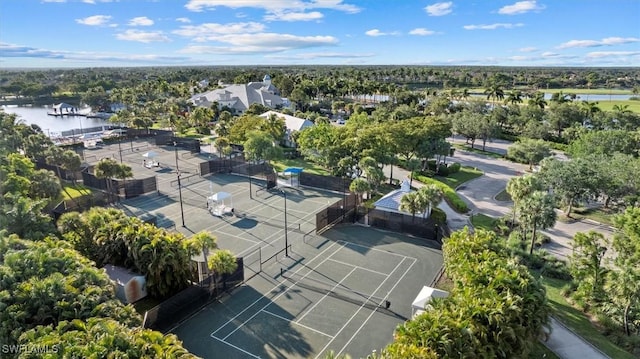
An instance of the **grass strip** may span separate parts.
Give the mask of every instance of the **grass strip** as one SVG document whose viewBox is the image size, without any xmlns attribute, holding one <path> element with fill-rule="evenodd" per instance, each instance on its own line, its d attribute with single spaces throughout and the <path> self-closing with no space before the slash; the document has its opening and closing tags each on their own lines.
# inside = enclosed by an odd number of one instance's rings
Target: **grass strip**
<svg viewBox="0 0 640 359">
<path fill-rule="evenodd" d="M 546 289 L 549 305 L 554 316 L 572 330 L 606 354 L 611 358 L 626 359 L 632 359 L 634 356 L 612 343 L 606 336 L 602 335 L 589 319 L 586 314 L 571 305 L 561 293 L 564 286 L 569 284 L 568 281 L 552 278 L 542 277 L 542 282 Z"/>
</svg>

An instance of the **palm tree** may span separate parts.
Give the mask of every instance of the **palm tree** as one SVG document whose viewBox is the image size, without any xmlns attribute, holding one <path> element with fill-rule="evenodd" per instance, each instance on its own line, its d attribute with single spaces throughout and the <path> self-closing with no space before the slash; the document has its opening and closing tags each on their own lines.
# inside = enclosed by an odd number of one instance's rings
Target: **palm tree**
<svg viewBox="0 0 640 359">
<path fill-rule="evenodd" d="M 98 163 L 95 167 L 95 176 L 98 178 L 102 178 L 106 179 L 107 191 L 110 198 L 113 193 L 112 184 L 112 179 L 116 178 L 125 179 L 133 176 L 131 167 L 125 164 L 118 164 L 114 159 L 110 158 L 104 158 L 98 162 Z"/>
<path fill-rule="evenodd" d="M 515 223 L 517 210 L 519 205 L 521 201 L 535 191 L 542 190 L 542 183 L 536 176 L 532 175 L 524 175 L 526 176 L 513 177 L 508 181 L 507 185 L 506 190 L 509 195 L 514 203 L 513 209 L 513 213 L 512 228 Z"/>
<path fill-rule="evenodd" d="M 217 249 L 217 238 L 213 235 L 206 231 L 202 231 L 195 234 L 187 241 L 187 249 L 191 256 L 201 251 L 203 255 L 204 261 L 206 264 L 207 269 L 209 269 L 209 262 L 207 258 L 210 249 Z M 209 281 L 212 281 L 208 273 L 204 273 L 209 277 Z M 200 269 L 200 265 L 198 264 L 198 265 Z"/>
<path fill-rule="evenodd" d="M 504 91 L 502 87 L 502 85 L 493 83 L 483 92 L 487 95 L 487 99 L 489 100 L 493 98 L 495 102 L 496 101 L 500 101 L 503 100 L 504 96 Z"/>
<path fill-rule="evenodd" d="M 236 271 L 238 264 L 236 259 L 232 252 L 228 250 L 218 250 L 209 259 L 207 263 L 210 270 L 211 270 L 216 274 L 222 276 L 226 274 L 230 274 Z M 217 291 L 217 280 L 215 275 L 214 278 L 214 286 Z"/>
<path fill-rule="evenodd" d="M 433 184 L 429 184 L 420 188 L 417 192 L 418 194 L 418 199 L 421 210 L 423 214 L 423 220 L 426 216 L 426 215 L 431 213 L 431 209 L 436 206 L 442 201 L 443 195 L 441 190 L 437 186 Z"/>
<path fill-rule="evenodd" d="M 505 104 L 511 104 L 513 105 L 518 104 L 523 102 L 522 97 L 522 92 L 519 90 L 514 89 L 509 92 L 506 99 L 504 101 Z"/>
<path fill-rule="evenodd" d="M 544 191 L 534 191 L 531 195 L 523 199 L 521 205 L 521 210 L 519 216 L 521 222 L 524 226 L 532 229 L 532 236 L 529 254 L 532 254 L 535 246 L 536 232 L 539 229 L 545 229 L 551 227 L 555 224 L 557 217 L 555 210 L 555 202 L 553 196 Z"/>
<path fill-rule="evenodd" d="M 528 101 L 528 105 L 531 106 L 540 107 L 538 108 L 544 109 L 547 104 L 546 100 L 544 98 L 544 93 L 542 92 L 537 91 L 531 96 L 530 97 Z"/>
<path fill-rule="evenodd" d="M 283 141 L 286 131 L 286 127 L 285 122 L 283 118 L 279 117 L 275 114 L 270 114 L 263 122 L 260 129 L 270 134 L 276 143 L 280 143 Z"/>
<path fill-rule="evenodd" d="M 400 201 L 399 210 L 402 211 L 408 212 L 412 214 L 412 223 L 415 218 L 415 213 L 419 212 L 421 209 L 420 197 L 417 192 L 409 192 L 402 196 Z"/>
</svg>

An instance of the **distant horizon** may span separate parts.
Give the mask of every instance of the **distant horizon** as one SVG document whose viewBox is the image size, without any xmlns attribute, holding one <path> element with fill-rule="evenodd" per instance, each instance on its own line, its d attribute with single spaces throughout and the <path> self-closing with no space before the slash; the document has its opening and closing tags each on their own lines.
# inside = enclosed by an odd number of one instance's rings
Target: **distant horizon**
<svg viewBox="0 0 640 359">
<path fill-rule="evenodd" d="M 64 69 L 141 67 L 272 66 L 389 66 L 456 67 L 468 66 L 489 67 L 578 68 L 636 68 L 640 62 L 640 1 L 636 0 L 496 0 L 475 2 L 430 0 L 383 1 L 379 0 L 137 0 L 2 0 L 0 4 L 0 68 L 5 69 Z"/>
</svg>

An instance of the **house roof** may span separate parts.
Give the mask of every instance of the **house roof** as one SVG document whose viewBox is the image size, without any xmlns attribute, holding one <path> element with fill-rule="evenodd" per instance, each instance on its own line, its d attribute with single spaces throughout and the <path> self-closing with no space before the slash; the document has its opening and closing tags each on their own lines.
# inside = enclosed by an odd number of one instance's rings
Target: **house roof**
<svg viewBox="0 0 640 359">
<path fill-rule="evenodd" d="M 274 111 L 268 111 L 258 116 L 265 118 L 269 118 L 273 114 L 280 118 L 284 118 L 286 128 L 290 131 L 299 131 L 307 127 L 313 126 L 313 122 L 308 120 L 293 116 L 284 114 Z"/>
<path fill-rule="evenodd" d="M 390 192 L 384 196 L 374 203 L 374 206 L 379 209 L 386 210 L 390 210 L 398 213 L 401 200 L 403 196 L 411 191 L 409 183 L 405 178 L 402 183 L 401 188 Z"/>
<path fill-rule="evenodd" d="M 128 283 L 132 279 L 143 275 L 136 273 L 132 272 L 125 268 L 109 264 L 103 266 L 105 270 L 110 279 L 114 281 L 120 285 L 124 285 Z"/>
<path fill-rule="evenodd" d="M 255 83 L 259 85 L 258 87 L 252 83 L 245 85 L 240 84 L 229 85 L 221 89 L 218 89 L 194 95 L 189 100 L 197 105 L 207 107 L 211 106 L 214 102 L 218 102 L 222 106 L 227 106 L 240 112 L 246 111 L 251 104 L 257 103 L 267 107 L 273 108 L 284 104 L 283 99 L 279 96 L 271 91 L 271 87 L 265 86 L 261 83 Z"/>
</svg>

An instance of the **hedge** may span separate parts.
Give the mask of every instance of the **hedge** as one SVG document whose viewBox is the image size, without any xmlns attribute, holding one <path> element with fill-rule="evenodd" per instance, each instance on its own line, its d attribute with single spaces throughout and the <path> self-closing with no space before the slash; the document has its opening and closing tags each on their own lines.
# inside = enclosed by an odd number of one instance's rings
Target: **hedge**
<svg viewBox="0 0 640 359">
<path fill-rule="evenodd" d="M 415 175 L 415 179 L 425 184 L 433 184 L 437 186 L 442 192 L 446 201 L 452 209 L 459 213 L 466 213 L 470 210 L 467 205 L 458 195 L 455 191 L 444 183 L 429 177 L 419 175 Z"/>
</svg>

